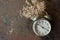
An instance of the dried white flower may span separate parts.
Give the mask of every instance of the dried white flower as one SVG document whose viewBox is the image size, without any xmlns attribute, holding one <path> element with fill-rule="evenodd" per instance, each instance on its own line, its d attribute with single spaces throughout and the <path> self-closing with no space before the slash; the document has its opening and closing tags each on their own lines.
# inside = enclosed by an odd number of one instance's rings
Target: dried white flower
<svg viewBox="0 0 60 40">
<path fill-rule="evenodd" d="M 26 7 L 23 6 L 22 13 L 23 16 L 25 16 L 27 18 L 33 19 L 34 17 L 38 17 L 39 15 L 40 17 L 44 15 L 44 11 L 45 11 L 45 1 L 38 2 L 37 0 L 31 0 L 32 4 L 28 2 L 28 0 L 26 0 L 26 4 L 31 6 L 26 6 Z M 33 5 L 32 5 L 33 4 Z"/>
</svg>

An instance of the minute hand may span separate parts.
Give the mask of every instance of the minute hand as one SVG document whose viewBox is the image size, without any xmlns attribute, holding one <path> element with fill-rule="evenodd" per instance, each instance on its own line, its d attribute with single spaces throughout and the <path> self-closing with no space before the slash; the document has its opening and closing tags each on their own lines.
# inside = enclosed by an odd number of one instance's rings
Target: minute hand
<svg viewBox="0 0 60 40">
<path fill-rule="evenodd" d="M 49 30 L 45 28 L 41 25 L 40 26 L 48 31 L 49 31 Z"/>
</svg>

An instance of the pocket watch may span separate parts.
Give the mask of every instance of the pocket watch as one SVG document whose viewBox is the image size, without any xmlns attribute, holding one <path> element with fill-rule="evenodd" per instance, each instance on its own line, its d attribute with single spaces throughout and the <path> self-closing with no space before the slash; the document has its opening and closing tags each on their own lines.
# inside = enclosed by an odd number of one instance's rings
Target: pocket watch
<svg viewBox="0 0 60 40">
<path fill-rule="evenodd" d="M 44 18 L 42 18 L 38 20 L 33 23 L 33 29 L 34 33 L 38 36 L 45 36 L 49 34 L 51 30 L 51 25 L 49 21 Z"/>
<path fill-rule="evenodd" d="M 50 18 L 47 14 L 42 18 L 38 19 L 39 20 L 34 21 L 33 25 L 33 29 L 34 33 L 38 36 L 45 36 L 49 34 L 51 30 L 51 23 L 49 22 Z"/>
</svg>

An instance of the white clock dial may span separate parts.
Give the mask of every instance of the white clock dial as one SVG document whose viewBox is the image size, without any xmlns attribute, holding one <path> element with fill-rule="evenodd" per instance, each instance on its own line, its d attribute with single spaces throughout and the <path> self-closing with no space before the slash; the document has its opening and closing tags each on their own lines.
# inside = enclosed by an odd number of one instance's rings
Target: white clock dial
<svg viewBox="0 0 60 40">
<path fill-rule="evenodd" d="M 39 20 L 34 22 L 33 26 L 33 30 L 36 35 L 41 36 L 45 36 L 49 34 L 51 30 L 51 25 L 49 21 L 43 18 Z"/>
</svg>

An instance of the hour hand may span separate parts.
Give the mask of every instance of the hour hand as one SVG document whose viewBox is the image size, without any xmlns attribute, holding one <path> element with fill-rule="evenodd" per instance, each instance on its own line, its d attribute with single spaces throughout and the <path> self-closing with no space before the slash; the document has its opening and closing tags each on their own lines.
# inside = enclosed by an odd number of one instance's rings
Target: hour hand
<svg viewBox="0 0 60 40">
<path fill-rule="evenodd" d="M 41 25 L 39 26 L 48 31 L 50 31 Z"/>
</svg>

